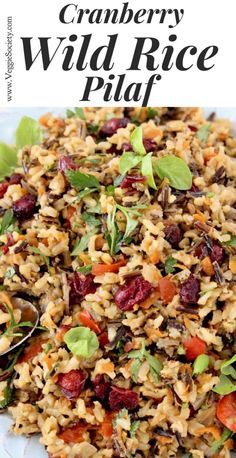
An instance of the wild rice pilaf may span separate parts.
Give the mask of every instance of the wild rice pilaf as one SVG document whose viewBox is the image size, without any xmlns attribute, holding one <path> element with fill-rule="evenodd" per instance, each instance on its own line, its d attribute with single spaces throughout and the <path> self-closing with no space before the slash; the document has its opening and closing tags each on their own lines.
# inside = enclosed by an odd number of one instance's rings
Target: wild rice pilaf
<svg viewBox="0 0 236 458">
<path fill-rule="evenodd" d="M 0 381 L 0 406 L 2 410 L 8 409 L 14 420 L 12 431 L 16 434 L 30 435 L 40 433 L 40 442 L 45 445 L 49 458 L 156 457 L 228 458 L 234 446 L 233 434 L 236 430 L 236 320 L 236 162 L 236 144 L 229 121 L 216 121 L 213 115 L 206 121 L 201 110 L 193 108 L 150 108 L 146 109 L 98 108 L 68 110 L 65 120 L 48 114 L 39 119 L 44 135 L 39 142 L 40 130 L 38 126 L 28 141 L 26 132 L 18 143 L 18 163 L 0 184 L 0 250 L 0 303 L 0 353 L 8 348 L 21 333 L 17 326 L 20 320 L 19 311 L 11 312 L 13 296 L 31 301 L 40 311 L 40 325 L 31 338 L 17 351 L 1 358 Z M 24 121 L 32 129 L 31 121 L 25 117 Z"/>
</svg>

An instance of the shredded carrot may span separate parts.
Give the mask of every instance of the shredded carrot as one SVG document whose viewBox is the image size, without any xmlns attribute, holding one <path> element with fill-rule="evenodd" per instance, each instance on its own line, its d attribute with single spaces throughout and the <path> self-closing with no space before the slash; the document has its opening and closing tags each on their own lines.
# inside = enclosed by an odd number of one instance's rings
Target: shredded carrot
<svg viewBox="0 0 236 458">
<path fill-rule="evenodd" d="M 200 436 L 204 434 L 213 434 L 211 435 L 215 438 L 213 439 L 219 439 L 220 435 L 221 437 L 221 432 L 219 428 L 216 426 L 212 426 L 206 427 L 208 426 L 200 428 L 196 431 L 199 436 Z"/>
<path fill-rule="evenodd" d="M 142 308 L 145 309 L 146 309 L 150 308 L 159 298 L 160 300 L 160 294 L 159 290 L 156 289 L 148 298 L 138 305 Z"/>
<path fill-rule="evenodd" d="M 95 276 L 103 275 L 105 273 L 112 272 L 110 273 L 115 273 L 119 271 L 120 267 L 125 266 L 127 262 L 127 261 L 123 259 L 123 260 L 117 262 L 112 264 L 97 264 L 93 265 L 92 270 L 92 274 Z"/>
<path fill-rule="evenodd" d="M 234 443 L 233 439 L 228 439 L 224 444 L 225 447 L 230 450 L 231 449 L 234 447 Z"/>
<path fill-rule="evenodd" d="M 83 325 L 89 328 L 97 334 L 99 334 L 101 333 L 101 329 L 100 327 L 87 311 L 86 310 L 81 312 L 80 312 L 76 315 L 76 319 Z"/>
<path fill-rule="evenodd" d="M 202 212 L 198 211 L 197 212 L 197 213 L 193 215 L 193 217 L 195 221 L 206 222 L 206 217 Z"/>
<path fill-rule="evenodd" d="M 47 128 L 48 127 L 48 123 L 49 117 L 48 115 L 42 115 L 39 119 L 39 123 L 43 126 Z"/>
<path fill-rule="evenodd" d="M 52 367 L 53 363 L 51 357 L 49 355 L 45 355 L 45 358 L 44 356 L 43 361 L 47 364 L 49 371 Z"/>
<path fill-rule="evenodd" d="M 169 444 L 173 442 L 173 438 L 172 437 L 168 437 L 157 435 L 158 441 L 161 445 L 164 445 Z"/>
<path fill-rule="evenodd" d="M 101 365 L 101 370 L 105 373 L 115 372 L 114 371 L 114 364 L 111 362 L 107 362 Z"/>
<path fill-rule="evenodd" d="M 214 275 L 214 270 L 211 260 L 209 256 L 205 257 L 201 262 L 202 268 L 203 270 L 206 275 L 210 276 Z"/>
<path fill-rule="evenodd" d="M 90 260 L 89 256 L 83 253 L 79 253 L 81 254 L 79 256 L 82 261 L 83 261 L 84 265 L 89 265 L 91 264 L 91 260 Z"/>
<path fill-rule="evenodd" d="M 235 274 L 236 274 L 236 259 L 230 258 L 229 263 L 229 267 L 232 273 Z"/>
<path fill-rule="evenodd" d="M 66 216 L 68 220 L 70 220 L 74 214 L 75 212 L 75 208 L 71 206 L 70 205 L 67 209 L 67 216 Z"/>
<path fill-rule="evenodd" d="M 42 351 L 42 345 L 46 343 L 48 341 L 41 339 L 39 339 L 36 341 L 28 347 L 26 349 L 23 354 L 24 355 L 21 355 L 18 361 L 18 363 L 28 362 L 28 361 L 34 357 L 39 353 Z"/>
<path fill-rule="evenodd" d="M 112 421 L 114 417 L 114 413 L 112 412 L 107 412 L 105 415 L 105 417 L 101 425 L 101 433 L 105 438 L 109 438 L 111 437 L 113 432 L 113 428 Z"/>
</svg>

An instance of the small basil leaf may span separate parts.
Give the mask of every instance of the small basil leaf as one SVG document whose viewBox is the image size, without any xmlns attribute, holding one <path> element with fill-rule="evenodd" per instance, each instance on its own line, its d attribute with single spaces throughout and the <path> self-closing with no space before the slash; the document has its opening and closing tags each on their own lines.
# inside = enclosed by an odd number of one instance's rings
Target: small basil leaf
<svg viewBox="0 0 236 458">
<path fill-rule="evenodd" d="M 90 358 L 96 351 L 99 347 L 99 342 L 96 334 L 87 327 L 81 327 L 76 327 L 71 329 L 65 333 L 64 337 L 64 341 L 71 352 L 76 355 L 86 358 Z"/>
<path fill-rule="evenodd" d="M 8 230 L 15 220 L 13 212 L 11 209 L 9 209 L 5 212 L 0 224 L 0 235 L 5 234 Z"/>
<path fill-rule="evenodd" d="M 16 273 L 14 267 L 9 267 L 5 273 L 5 278 L 11 279 L 15 274 Z"/>
<path fill-rule="evenodd" d="M 236 384 L 233 383 L 230 378 L 224 375 L 220 375 L 220 380 L 219 382 L 212 390 L 217 393 L 221 395 L 225 395 L 233 392 L 236 391 Z"/>
<path fill-rule="evenodd" d="M 107 185 L 106 191 L 106 195 L 111 196 L 113 196 L 115 191 L 115 186 L 113 185 L 109 185 L 108 187 Z"/>
<path fill-rule="evenodd" d="M 17 149 L 23 148 L 25 146 L 32 146 L 40 143 L 42 135 L 41 127 L 37 121 L 29 117 L 25 116 L 21 119 L 21 120 L 17 128 L 16 133 L 16 145 Z"/>
<path fill-rule="evenodd" d="M 126 152 L 124 153 L 123 153 L 120 159 L 119 166 L 120 173 L 123 175 L 125 175 L 128 171 L 134 167 L 135 167 L 141 162 L 142 158 L 143 157 L 137 156 L 132 152 Z"/>
<path fill-rule="evenodd" d="M 205 354 L 200 354 L 195 360 L 193 364 L 193 375 L 201 374 L 202 373 L 208 368 L 209 362 L 209 356 Z"/>
<path fill-rule="evenodd" d="M 80 119 L 84 120 L 86 119 L 83 108 L 79 107 L 77 107 L 76 109 L 75 107 L 75 112 L 76 114 Z"/>
<path fill-rule="evenodd" d="M 229 246 L 236 247 L 236 237 L 235 235 L 231 235 L 231 237 L 229 241 L 223 243 L 226 245 Z"/>
<path fill-rule="evenodd" d="M 167 274 L 171 274 L 174 273 L 175 269 L 174 266 L 175 266 L 177 262 L 174 258 L 170 256 L 170 258 L 169 256 L 165 262 L 165 266 L 164 264 L 165 271 Z"/>
<path fill-rule="evenodd" d="M 134 152 L 139 155 L 146 155 L 146 151 L 145 148 L 143 144 L 143 139 L 142 128 L 140 125 L 139 127 L 135 128 L 130 137 L 130 142 Z"/>
<path fill-rule="evenodd" d="M 156 190 L 157 189 L 153 175 L 152 157 L 152 153 L 148 153 L 142 160 L 141 171 L 142 175 L 146 177 L 147 177 L 147 182 L 150 187 Z"/>
<path fill-rule="evenodd" d="M 152 109 L 154 108 L 148 107 L 147 109 L 147 113 L 148 119 L 152 119 L 155 118 L 155 117 L 157 114 L 156 110 Z"/>
<path fill-rule="evenodd" d="M 180 190 L 187 190 L 191 188 L 192 184 L 192 175 L 190 170 L 187 164 L 181 159 L 175 156 L 171 155 L 167 155 L 155 161 L 154 168 L 156 172 L 160 179 L 168 178 L 170 185 L 174 188 Z"/>
<path fill-rule="evenodd" d="M 198 139 L 202 142 L 205 142 L 209 134 L 209 131 L 211 126 L 210 124 L 206 124 L 204 125 L 197 131 L 196 135 Z"/>
<path fill-rule="evenodd" d="M 49 257 L 44 254 L 38 247 L 31 246 L 27 248 L 29 249 L 28 250 L 33 253 L 36 254 L 40 255 L 43 261 L 46 264 L 48 271 L 50 267 L 50 261 Z"/>
<path fill-rule="evenodd" d="M 228 428 L 224 428 L 224 429 L 219 439 L 215 440 L 212 445 L 211 447 L 211 451 L 215 454 L 220 451 L 222 447 L 223 447 L 225 442 L 233 436 L 234 432 L 229 430 Z"/>
<path fill-rule="evenodd" d="M 124 178 L 124 175 L 120 175 L 116 177 L 114 181 L 114 186 L 117 187 L 121 184 Z"/>
<path fill-rule="evenodd" d="M 100 188 L 100 184 L 98 180 L 95 176 L 88 174 L 84 174 L 78 171 L 68 170 L 66 173 L 68 179 L 71 185 L 72 186 L 76 188 L 76 189 L 83 190 L 86 188 L 94 188 L 98 189 Z"/>
<path fill-rule="evenodd" d="M 151 374 L 152 375 L 155 382 L 158 380 L 159 375 L 162 368 L 162 364 L 160 362 L 156 357 L 151 355 L 147 352 L 145 353 L 145 357 L 149 365 Z"/>
<path fill-rule="evenodd" d="M 130 369 L 131 369 L 131 375 L 134 382 L 137 383 L 138 379 L 138 373 L 141 365 L 141 361 L 138 359 L 134 359 L 132 362 Z"/>
<path fill-rule="evenodd" d="M 75 246 L 71 254 L 71 256 L 78 256 L 78 255 L 86 250 L 88 246 L 89 240 L 91 236 L 91 234 L 84 234 L 82 237 L 77 239 Z"/>
<path fill-rule="evenodd" d="M 6 388 L 3 391 L 3 395 L 4 399 L 0 401 L 0 409 L 2 409 L 8 406 L 11 402 L 13 398 L 13 390 L 11 385 L 11 381 L 8 381 Z"/>
<path fill-rule="evenodd" d="M 11 175 L 12 171 L 16 168 L 17 164 L 17 153 L 16 148 L 11 147 L 8 145 L 4 143 L 0 143 L 0 179 L 1 181 L 5 179 L 7 177 Z"/>
<path fill-rule="evenodd" d="M 92 268 L 92 265 L 85 265 L 87 266 L 83 266 L 76 269 L 76 271 L 85 275 L 91 272 Z"/>
<path fill-rule="evenodd" d="M 137 421 L 133 421 L 131 424 L 130 429 L 130 436 L 131 438 L 135 437 L 135 435 L 137 431 L 140 424 L 140 421 L 139 420 L 135 420 Z"/>
<path fill-rule="evenodd" d="M 232 377 L 235 381 L 236 379 L 236 371 L 232 364 L 236 362 L 236 355 L 235 355 L 230 359 L 228 360 L 223 363 L 222 364 L 220 369 L 222 374 L 228 376 L 228 375 Z"/>
</svg>

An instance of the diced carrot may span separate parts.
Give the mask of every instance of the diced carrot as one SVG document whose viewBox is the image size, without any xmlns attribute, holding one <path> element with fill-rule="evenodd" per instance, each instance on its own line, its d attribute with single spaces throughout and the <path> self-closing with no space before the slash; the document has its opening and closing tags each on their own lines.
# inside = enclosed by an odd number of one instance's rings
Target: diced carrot
<svg viewBox="0 0 236 458">
<path fill-rule="evenodd" d="M 84 312 L 79 312 L 77 315 L 78 321 L 85 326 L 89 328 L 96 333 L 99 334 L 101 333 L 101 329 L 99 325 L 92 319 L 90 314 L 86 311 L 82 311 Z"/>
<path fill-rule="evenodd" d="M 109 272 L 114 273 L 118 272 L 120 268 L 121 267 L 126 265 L 127 261 L 123 259 L 123 260 L 117 262 L 112 264 L 97 264 L 93 265 L 92 269 L 92 273 L 95 277 L 96 276 L 102 275 Z"/>
<path fill-rule="evenodd" d="M 154 252 L 150 254 L 149 258 L 149 262 L 151 262 L 153 264 L 157 264 L 160 260 L 160 252 L 158 250 L 154 251 Z"/>
<path fill-rule="evenodd" d="M 107 437 L 105 438 L 109 438 L 111 437 L 113 432 L 113 428 L 112 421 L 114 417 L 114 413 L 112 412 L 107 412 L 105 415 L 105 417 L 101 425 L 101 432 L 102 436 Z"/>
<path fill-rule="evenodd" d="M 221 433 L 220 429 L 216 426 L 208 426 L 200 428 L 195 432 L 200 435 L 207 434 L 213 434 L 211 435 L 215 438 L 213 439 L 218 439 L 220 437 Z"/>
<path fill-rule="evenodd" d="M 58 126 L 60 127 L 64 127 L 65 125 L 65 121 L 63 119 L 59 118 L 56 120 Z"/>
<path fill-rule="evenodd" d="M 89 265 L 91 264 L 91 260 L 88 255 L 84 254 L 85 253 L 80 253 L 79 256 L 79 258 L 83 261 L 84 265 Z"/>
<path fill-rule="evenodd" d="M 114 372 L 114 365 L 113 363 L 109 361 L 110 362 L 106 362 L 104 363 L 99 367 L 101 367 L 101 371 L 104 373 L 107 373 Z"/>
<path fill-rule="evenodd" d="M 42 115 L 39 119 L 39 123 L 43 126 L 47 128 L 48 126 L 48 122 L 49 116 L 47 115 Z"/>
<path fill-rule="evenodd" d="M 51 357 L 49 355 L 45 355 L 45 358 L 44 356 L 43 361 L 47 364 L 49 371 L 52 367 L 53 363 Z"/>
<path fill-rule="evenodd" d="M 236 259 L 230 258 L 229 263 L 229 267 L 232 273 L 235 274 L 236 274 Z"/>
<path fill-rule="evenodd" d="M 197 213 L 193 215 L 193 217 L 195 221 L 206 222 L 206 217 L 202 212 L 198 211 Z"/>
<path fill-rule="evenodd" d="M 68 444 L 69 443 L 79 443 L 84 441 L 85 439 L 84 435 L 87 430 L 87 425 L 82 423 L 77 423 L 70 427 L 69 427 L 58 434 L 58 437 Z"/>
<path fill-rule="evenodd" d="M 167 304 L 172 301 L 172 300 L 176 293 L 176 287 L 169 277 L 170 276 L 164 276 L 166 277 L 162 277 L 159 281 L 158 287 L 159 289 L 161 298 L 164 303 Z"/>
<path fill-rule="evenodd" d="M 140 307 L 144 309 L 148 309 L 149 308 L 159 299 L 160 299 L 160 292 L 157 288 L 156 290 L 152 292 L 150 296 L 145 300 L 139 304 Z"/>
<path fill-rule="evenodd" d="M 45 342 L 46 344 L 46 340 L 40 339 L 39 339 L 28 347 L 25 350 L 22 356 L 21 355 L 19 359 L 18 362 L 19 363 L 27 362 L 37 355 L 42 351 L 42 347 Z"/>
<path fill-rule="evenodd" d="M 202 267 L 203 271 L 207 274 L 206 275 L 210 276 L 214 275 L 214 270 L 211 260 L 209 256 L 205 257 L 201 262 Z"/>
<path fill-rule="evenodd" d="M 161 445 L 165 445 L 169 444 L 173 442 L 173 438 L 172 437 L 168 437 L 157 435 L 158 441 Z"/>
</svg>

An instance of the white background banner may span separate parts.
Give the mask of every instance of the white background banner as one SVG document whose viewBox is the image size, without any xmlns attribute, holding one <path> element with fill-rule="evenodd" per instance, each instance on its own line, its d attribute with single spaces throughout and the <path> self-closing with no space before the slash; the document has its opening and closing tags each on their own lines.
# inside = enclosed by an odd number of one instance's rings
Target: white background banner
<svg viewBox="0 0 236 458">
<path fill-rule="evenodd" d="M 112 0 L 35 0 L 3 0 L 0 7 L 0 106 L 86 106 L 122 105 L 187 106 L 195 105 L 210 106 L 236 106 L 235 82 L 236 78 L 235 33 L 236 1 L 232 0 L 149 0 Z M 143 53 L 155 48 L 148 58 L 137 50 L 137 42 L 143 49 Z M 110 47 L 99 52 L 98 48 L 109 44 L 110 39 Z M 44 46 L 44 69 L 40 45 Z M 51 62 L 47 62 L 47 45 Z M 108 15 L 106 9 L 117 10 Z M 109 23 L 103 23 L 106 17 Z M 135 63 L 135 48 L 137 58 Z M 202 69 L 211 67 L 208 71 Z M 61 12 L 65 6 L 65 13 Z M 111 22 L 112 17 L 116 23 Z"/>
</svg>

